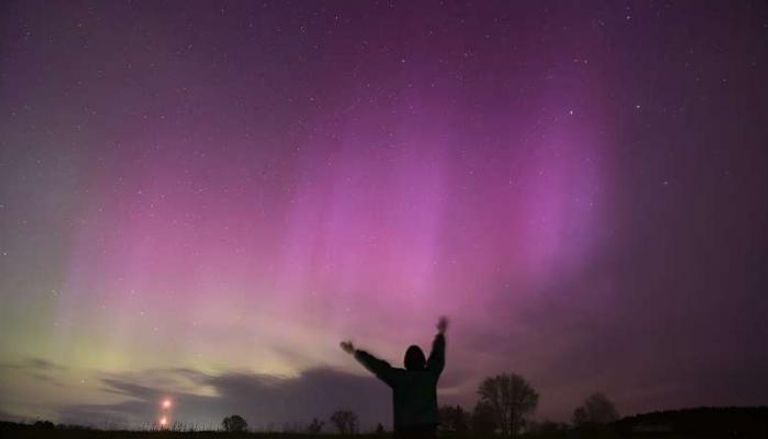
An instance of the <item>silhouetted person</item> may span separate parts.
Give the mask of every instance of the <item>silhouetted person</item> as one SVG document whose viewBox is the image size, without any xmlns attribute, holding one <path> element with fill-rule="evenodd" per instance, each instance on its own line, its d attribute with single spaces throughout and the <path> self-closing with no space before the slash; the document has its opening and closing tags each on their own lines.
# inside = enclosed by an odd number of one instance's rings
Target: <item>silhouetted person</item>
<svg viewBox="0 0 768 439">
<path fill-rule="evenodd" d="M 341 347 L 348 353 L 353 354 L 358 361 L 393 390 L 394 432 L 399 437 L 435 437 L 436 429 L 439 422 L 436 389 L 438 380 L 445 363 L 445 333 L 448 323 L 447 318 L 441 317 L 437 325 L 438 333 L 435 337 L 429 359 L 425 359 L 424 353 L 418 345 L 412 345 L 407 349 L 404 360 L 405 369 L 393 367 L 387 362 L 377 358 L 367 352 L 355 348 L 351 341 L 342 342 Z"/>
</svg>

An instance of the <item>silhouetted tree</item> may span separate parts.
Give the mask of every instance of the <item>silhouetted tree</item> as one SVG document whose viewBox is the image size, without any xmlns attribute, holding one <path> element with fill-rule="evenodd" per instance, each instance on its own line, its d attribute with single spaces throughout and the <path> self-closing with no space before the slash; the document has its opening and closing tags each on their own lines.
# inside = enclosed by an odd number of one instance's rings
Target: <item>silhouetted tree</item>
<svg viewBox="0 0 768 439">
<path fill-rule="evenodd" d="M 247 429 L 247 423 L 245 419 L 239 415 L 230 415 L 232 416 L 225 417 L 222 421 L 222 428 L 227 432 L 245 432 Z"/>
<path fill-rule="evenodd" d="M 475 406 L 471 416 L 471 429 L 473 434 L 477 436 L 482 435 L 490 435 L 494 433 L 497 427 L 493 409 L 487 402 L 480 401 Z"/>
<path fill-rule="evenodd" d="M 445 431 L 463 433 L 469 430 L 469 414 L 463 410 L 463 408 L 459 405 L 453 406 L 445 405 L 439 408 L 440 425 L 442 430 Z"/>
<path fill-rule="evenodd" d="M 321 433 L 323 427 L 325 423 L 316 418 L 313 418 L 312 422 L 307 426 L 306 430 L 308 434 L 316 435 L 317 434 Z"/>
<path fill-rule="evenodd" d="M 604 425 L 615 421 L 619 419 L 619 414 L 614 404 L 603 394 L 598 392 L 593 394 L 586 398 L 583 404 L 574 411 L 572 419 L 574 426 L 578 427 L 582 427 Z"/>
<path fill-rule="evenodd" d="M 331 415 L 330 420 L 341 434 L 356 434 L 358 427 L 358 417 L 352 410 L 337 410 Z"/>
<path fill-rule="evenodd" d="M 479 386 L 478 393 L 482 401 L 488 403 L 492 409 L 497 425 L 505 436 L 515 437 L 524 424 L 526 416 L 534 411 L 537 406 L 539 395 L 524 378 L 519 375 L 512 373 L 486 378 Z"/>
<path fill-rule="evenodd" d="M 385 433 L 385 429 L 383 425 L 380 423 L 378 423 L 375 429 L 375 434 L 378 435 L 382 435 Z"/>
</svg>

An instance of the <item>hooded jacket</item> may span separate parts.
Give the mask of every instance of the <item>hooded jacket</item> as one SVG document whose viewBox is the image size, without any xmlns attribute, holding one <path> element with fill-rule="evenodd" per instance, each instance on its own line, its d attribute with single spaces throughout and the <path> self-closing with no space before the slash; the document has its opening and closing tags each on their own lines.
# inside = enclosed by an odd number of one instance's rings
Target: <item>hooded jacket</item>
<svg viewBox="0 0 768 439">
<path fill-rule="evenodd" d="M 391 388 L 393 393 L 394 428 L 396 432 L 404 430 L 411 427 L 437 425 L 439 421 L 436 391 L 437 382 L 445 364 L 445 338 L 443 334 L 438 334 L 433 341 L 432 349 L 426 364 L 417 365 L 407 364 L 408 369 L 392 367 L 389 363 L 374 356 L 362 350 L 356 350 L 354 356 L 360 363 Z"/>
</svg>

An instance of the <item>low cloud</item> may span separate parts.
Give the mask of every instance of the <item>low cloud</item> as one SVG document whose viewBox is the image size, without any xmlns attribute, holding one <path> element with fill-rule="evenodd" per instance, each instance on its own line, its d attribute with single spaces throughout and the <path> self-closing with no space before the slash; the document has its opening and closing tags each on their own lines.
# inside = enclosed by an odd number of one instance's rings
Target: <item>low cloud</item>
<svg viewBox="0 0 768 439">
<path fill-rule="evenodd" d="M 66 373 L 69 369 L 65 366 L 55 363 L 45 359 L 35 357 L 31 357 L 19 362 L 10 362 L 0 363 L 0 371 L 4 370 L 8 373 L 21 373 L 26 374 L 41 382 L 45 382 L 52 385 L 63 386 L 60 379 L 62 374 Z M 13 416 L 4 416 L 3 419 L 9 419 Z"/>
<path fill-rule="evenodd" d="M 118 426 L 133 427 L 150 426 L 159 417 L 159 402 L 166 397 L 173 398 L 172 420 L 201 429 L 217 428 L 225 415 L 240 414 L 256 429 L 281 429 L 287 426 L 293 428 L 307 424 L 314 417 L 325 419 L 337 408 L 349 408 L 359 414 L 362 428 L 371 428 L 380 422 L 387 426 L 391 419 L 391 397 L 389 389 L 372 377 L 360 376 L 328 368 L 314 368 L 294 377 L 286 377 L 238 372 L 231 372 L 212 375 L 189 369 L 156 369 L 139 373 L 103 376 L 101 380 L 105 392 L 124 396 L 126 400 L 110 404 L 73 404 L 62 407 L 59 412 L 60 422 L 113 427 Z M 166 383 L 160 387 L 155 383 Z"/>
</svg>

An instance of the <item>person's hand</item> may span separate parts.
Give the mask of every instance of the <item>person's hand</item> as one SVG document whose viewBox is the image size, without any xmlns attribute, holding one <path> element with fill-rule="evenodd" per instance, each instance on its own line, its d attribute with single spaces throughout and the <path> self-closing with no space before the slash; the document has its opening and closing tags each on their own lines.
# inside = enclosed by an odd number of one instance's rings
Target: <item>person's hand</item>
<svg viewBox="0 0 768 439">
<path fill-rule="evenodd" d="M 448 320 L 445 316 L 441 316 L 439 319 L 437 326 L 438 331 L 441 335 L 442 334 L 447 330 L 448 324 Z"/>
<path fill-rule="evenodd" d="M 340 347 L 347 353 L 349 354 L 353 354 L 355 350 L 355 348 L 352 342 L 350 341 L 344 341 L 340 343 Z"/>
</svg>

